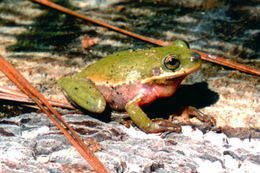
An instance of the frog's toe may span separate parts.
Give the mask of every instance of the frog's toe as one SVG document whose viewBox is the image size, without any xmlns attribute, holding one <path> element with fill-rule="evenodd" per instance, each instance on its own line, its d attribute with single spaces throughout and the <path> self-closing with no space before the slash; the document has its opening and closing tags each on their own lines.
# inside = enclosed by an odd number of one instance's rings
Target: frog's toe
<svg viewBox="0 0 260 173">
<path fill-rule="evenodd" d="M 172 116 L 171 118 L 172 120 L 176 120 L 181 123 L 179 124 L 194 125 L 199 125 L 199 124 L 192 122 L 191 119 L 192 117 L 196 117 L 197 119 L 203 123 L 204 123 L 209 126 L 214 126 L 216 125 L 216 121 L 212 116 L 205 114 L 194 107 L 189 106 L 184 108 L 176 115 L 180 115 L 178 116 Z"/>
<path fill-rule="evenodd" d="M 215 126 L 216 124 L 216 120 L 211 116 L 202 112 L 195 108 L 191 107 L 189 107 L 190 111 L 190 114 L 196 116 L 200 121 L 204 122 L 210 126 Z"/>
<path fill-rule="evenodd" d="M 166 132 L 165 131 L 179 132 L 177 133 L 181 132 L 181 126 L 179 124 L 175 124 L 168 120 L 160 119 L 154 119 L 153 118 L 152 123 L 149 127 L 149 128 L 143 130 L 150 133 Z"/>
<path fill-rule="evenodd" d="M 205 115 L 204 118 L 204 122 L 205 122 L 210 126 L 215 126 L 216 124 L 216 120 L 212 117 L 208 115 Z"/>
</svg>

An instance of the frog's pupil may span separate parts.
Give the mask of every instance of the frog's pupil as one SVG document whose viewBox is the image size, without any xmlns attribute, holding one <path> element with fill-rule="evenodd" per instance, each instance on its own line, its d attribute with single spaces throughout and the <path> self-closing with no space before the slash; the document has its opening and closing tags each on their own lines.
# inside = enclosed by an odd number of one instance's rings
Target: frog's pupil
<svg viewBox="0 0 260 173">
<path fill-rule="evenodd" d="M 175 57 L 170 57 L 168 63 L 168 64 L 173 65 L 177 64 L 177 63 L 180 61 L 174 58 Z"/>
</svg>

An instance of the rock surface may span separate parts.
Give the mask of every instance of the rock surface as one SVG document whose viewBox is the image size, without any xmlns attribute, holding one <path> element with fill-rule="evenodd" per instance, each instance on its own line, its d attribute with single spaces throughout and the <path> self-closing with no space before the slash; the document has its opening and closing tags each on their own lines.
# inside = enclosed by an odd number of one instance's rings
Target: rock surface
<svg viewBox="0 0 260 173">
<path fill-rule="evenodd" d="M 151 173 L 194 172 L 205 173 L 209 171 L 213 173 L 228 172 L 243 172 L 258 173 L 260 165 L 260 139 L 246 139 L 230 138 L 221 133 L 208 132 L 204 134 L 199 129 L 193 129 L 188 126 L 184 126 L 182 133 L 147 134 L 134 127 L 127 128 L 116 122 L 105 123 L 85 115 L 74 114 L 72 115 L 65 115 L 64 118 L 81 136 L 83 140 L 89 139 L 94 140 L 100 143 L 102 149 L 96 152 L 96 154 L 109 170 L 112 173 L 120 172 L 129 173 L 137 173 L 142 172 Z M 31 113 L 9 118 L 3 118 L 0 122 L 0 172 L 13 172 L 17 173 L 34 172 L 54 172 L 58 173 L 67 172 L 90 172 L 91 169 L 57 129 L 44 114 Z"/>
</svg>

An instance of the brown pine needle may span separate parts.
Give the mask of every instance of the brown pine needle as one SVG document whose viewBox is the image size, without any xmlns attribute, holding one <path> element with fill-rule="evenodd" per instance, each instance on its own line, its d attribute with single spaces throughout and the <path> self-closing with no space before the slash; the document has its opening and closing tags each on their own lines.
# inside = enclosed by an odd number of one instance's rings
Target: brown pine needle
<svg viewBox="0 0 260 173">
<path fill-rule="evenodd" d="M 49 7 L 65 13 L 76 17 L 95 24 L 102 26 L 120 33 L 142 40 L 146 42 L 152 43 L 156 45 L 163 46 L 169 45 L 169 42 L 167 42 L 160 40 L 153 39 L 151 38 L 136 34 L 132 32 L 116 27 L 113 26 L 100 21 L 96 20 L 93 19 L 80 14 L 69 9 L 47 0 L 30 0 L 36 2 Z M 260 70 L 255 69 L 229 60 L 225 59 L 224 58 L 206 54 L 206 53 L 197 50 L 193 50 L 196 52 L 200 54 L 203 60 L 209 61 L 218 64 L 232 68 L 245 72 L 252 74 L 259 75 L 260 75 Z"/>
<path fill-rule="evenodd" d="M 28 97 L 28 96 L 17 90 L 15 90 L 3 87 L 0 87 L 0 99 L 5 100 L 13 101 L 17 102 L 30 103 L 34 103 L 34 101 Z M 72 109 L 76 109 L 68 103 L 64 102 L 62 102 L 54 100 L 48 100 L 52 106 L 63 108 Z"/>
<path fill-rule="evenodd" d="M 195 50 L 193 49 L 192 51 L 196 52 L 201 55 L 202 59 L 215 63 L 225 66 L 242 71 L 248 73 L 256 75 L 259 75 L 260 77 L 260 70 L 258 70 L 254 68 L 240 64 L 230 60 L 224 58 L 209 54 L 205 53 L 201 51 Z"/>
<path fill-rule="evenodd" d="M 63 133 L 76 149 L 83 157 L 93 168 L 96 172 L 101 173 L 106 173 L 108 172 L 106 168 L 104 166 L 94 154 L 85 144 L 80 138 L 77 134 L 72 127 L 71 127 L 63 120 L 61 116 L 50 104 L 44 97 L 44 96 L 35 89 L 18 71 L 2 57 L 0 55 L 0 70 L 12 81 L 16 84 L 18 88 L 19 88 L 35 102 L 41 109 L 52 121 L 61 131 Z"/>
</svg>

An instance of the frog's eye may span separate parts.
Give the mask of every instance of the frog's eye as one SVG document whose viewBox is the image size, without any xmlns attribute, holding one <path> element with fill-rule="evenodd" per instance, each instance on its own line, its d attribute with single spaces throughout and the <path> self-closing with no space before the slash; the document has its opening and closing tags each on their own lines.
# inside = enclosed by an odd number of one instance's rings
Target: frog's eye
<svg viewBox="0 0 260 173">
<path fill-rule="evenodd" d="M 168 69 L 168 70 L 172 70 L 172 71 L 176 69 L 180 66 L 180 61 L 178 56 L 176 55 L 168 55 L 163 59 L 163 63 L 164 67 Z"/>
</svg>

